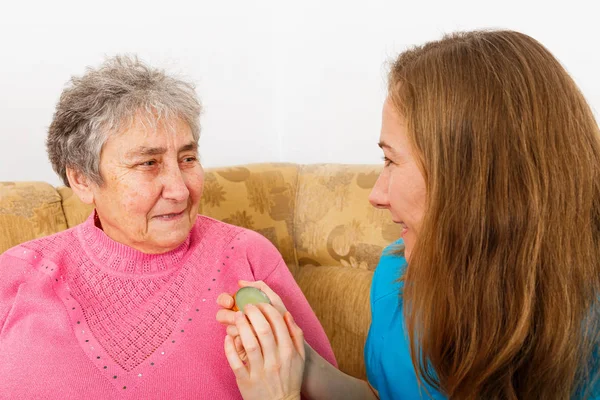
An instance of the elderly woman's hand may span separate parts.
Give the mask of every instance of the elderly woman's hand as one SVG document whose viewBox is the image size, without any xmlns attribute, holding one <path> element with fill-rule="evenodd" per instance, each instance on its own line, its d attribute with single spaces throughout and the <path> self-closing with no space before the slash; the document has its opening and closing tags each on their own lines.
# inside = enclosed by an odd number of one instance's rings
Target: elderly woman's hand
<svg viewBox="0 0 600 400">
<path fill-rule="evenodd" d="M 226 334 L 225 341 L 225 351 L 229 364 L 235 375 L 240 392 L 245 400 L 255 399 L 266 400 L 284 400 L 300 399 L 305 359 L 304 338 L 302 330 L 296 325 L 290 313 L 285 311 L 283 318 L 278 309 L 268 304 L 259 304 L 245 306 L 246 316 L 240 312 L 235 313 L 235 324 L 243 347 L 247 356 L 245 364 L 240 357 L 232 336 Z"/>
</svg>

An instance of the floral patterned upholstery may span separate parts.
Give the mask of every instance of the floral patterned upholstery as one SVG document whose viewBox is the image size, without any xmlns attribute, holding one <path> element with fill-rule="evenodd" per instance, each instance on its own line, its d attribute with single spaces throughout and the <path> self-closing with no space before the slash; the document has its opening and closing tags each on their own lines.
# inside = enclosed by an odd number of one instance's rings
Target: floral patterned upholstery
<svg viewBox="0 0 600 400">
<path fill-rule="evenodd" d="M 380 167 L 371 166 L 320 164 L 301 167 L 295 216 L 295 243 L 299 265 L 335 265 L 374 271 L 384 246 L 399 238 L 400 229 L 391 220 L 388 212 L 374 208 L 368 203 L 368 196 L 379 174 Z"/>
<path fill-rule="evenodd" d="M 380 170 L 379 166 L 329 164 L 307 165 L 276 163 L 207 169 L 200 212 L 216 219 L 255 230 L 269 239 L 279 250 L 322 323 L 330 339 L 341 369 L 345 372 L 361 378 L 365 377 L 363 350 L 370 320 L 369 289 L 373 271 L 384 247 L 399 237 L 399 227 L 393 224 L 387 211 L 373 208 L 368 202 L 368 196 Z M 18 183 L 0 182 L 0 253 L 22 242 L 53 233 L 81 223 L 91 212 L 93 208 L 80 202 L 69 188 L 63 187 L 56 189 L 46 183 L 28 182 Z"/>
<path fill-rule="evenodd" d="M 61 198 L 54 187 L 46 183 L 40 182 L 0 182 L 0 253 L 20 243 L 55 233 L 67 228 L 67 223 L 62 209 Z"/>
<path fill-rule="evenodd" d="M 293 221 L 298 179 L 298 166 L 291 164 L 256 164 L 256 165 L 227 168 L 208 169 L 205 174 L 204 189 L 200 209 L 200 213 L 222 221 L 254 230 L 260 233 L 271 241 L 279 250 L 288 265 L 295 272 L 296 260 L 293 241 Z"/>
</svg>

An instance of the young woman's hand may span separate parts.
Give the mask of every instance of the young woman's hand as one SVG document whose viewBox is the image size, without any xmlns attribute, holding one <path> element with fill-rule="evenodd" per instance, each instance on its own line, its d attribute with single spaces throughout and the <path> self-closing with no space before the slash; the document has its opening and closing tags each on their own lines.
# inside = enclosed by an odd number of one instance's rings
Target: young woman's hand
<svg viewBox="0 0 600 400">
<path fill-rule="evenodd" d="M 231 335 L 225 335 L 225 351 L 229 364 L 235 375 L 240 392 L 245 400 L 284 400 L 300 399 L 305 360 L 304 336 L 302 331 L 295 323 L 290 313 L 286 311 L 283 316 L 280 311 L 270 304 L 246 305 L 245 315 L 237 311 L 234 316 L 235 327 L 239 335 L 240 344 L 244 351 L 245 361 L 240 356 L 240 350 Z"/>
<path fill-rule="evenodd" d="M 235 313 L 232 309 L 234 305 L 234 300 L 232 295 L 228 293 L 221 293 L 217 299 L 217 304 L 222 308 L 217 312 L 216 317 L 217 321 L 227 327 L 227 334 L 232 337 L 234 345 L 242 361 L 246 361 L 246 354 L 237 330 L 235 323 Z M 281 299 L 267 284 L 262 281 L 257 281 L 253 282 L 240 280 L 238 283 L 240 287 L 253 287 L 259 289 L 265 293 L 271 302 L 272 306 L 279 311 L 282 316 L 287 312 L 286 308 Z"/>
</svg>

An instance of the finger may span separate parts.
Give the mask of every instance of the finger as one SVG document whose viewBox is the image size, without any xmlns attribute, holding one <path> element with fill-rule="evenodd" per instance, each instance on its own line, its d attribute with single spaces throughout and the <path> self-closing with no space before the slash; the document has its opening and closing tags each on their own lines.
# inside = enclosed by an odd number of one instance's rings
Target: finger
<svg viewBox="0 0 600 400">
<path fill-rule="evenodd" d="M 225 354 L 229 364 L 237 380 L 242 380 L 247 379 L 249 375 L 247 368 L 244 364 L 236 350 L 233 339 L 229 336 L 226 336 L 224 343 Z"/>
<path fill-rule="evenodd" d="M 284 357 L 293 353 L 295 346 L 286 323 L 280 313 L 273 306 L 266 304 L 260 304 L 258 306 L 265 316 L 275 334 L 277 344 L 281 353 Z"/>
<path fill-rule="evenodd" d="M 254 334 L 246 317 L 242 312 L 236 312 L 236 326 L 239 332 L 242 343 L 247 355 L 248 361 L 250 364 L 250 373 L 255 370 L 257 373 L 263 369 L 264 363 L 260 345 Z"/>
<path fill-rule="evenodd" d="M 229 335 L 235 338 L 239 336 L 239 332 L 236 326 L 237 325 L 227 325 L 226 332 Z M 251 328 L 253 332 L 254 336 L 256 336 L 256 333 L 252 325 L 250 325 Z"/>
<path fill-rule="evenodd" d="M 262 350 L 262 354 L 264 362 L 264 367 L 269 370 L 275 367 L 279 362 L 279 351 L 272 328 L 269 322 L 265 317 L 260 309 L 254 305 L 248 304 L 245 309 L 246 314 L 258 338 Z M 271 310 L 283 321 L 277 310 L 270 306 Z"/>
<path fill-rule="evenodd" d="M 236 326 L 234 325 L 228 325 L 226 329 L 226 333 L 230 336 L 234 338 L 235 338 L 239 337 L 239 333 Z"/>
<path fill-rule="evenodd" d="M 271 302 L 273 306 L 279 310 L 283 315 L 287 310 L 281 299 L 265 282 L 261 281 L 254 281 L 256 282 L 241 280 L 237 283 L 242 287 L 248 286 L 257 288 L 263 291 L 267 296 Z"/>
<path fill-rule="evenodd" d="M 216 314 L 216 320 L 220 323 L 226 325 L 234 325 L 235 323 L 235 312 L 231 310 L 225 309 L 219 309 Z"/>
<path fill-rule="evenodd" d="M 230 309 L 232 308 L 234 304 L 234 300 L 232 296 L 228 293 L 221 293 L 217 298 L 217 304 L 222 307 L 226 309 Z"/>
<path fill-rule="evenodd" d="M 238 336 L 233 339 L 235 348 L 241 360 L 245 363 L 247 360 L 247 355 L 240 337 Z"/>
<path fill-rule="evenodd" d="M 290 312 L 285 312 L 284 319 L 286 323 L 288 330 L 293 342 L 296 349 L 303 359 L 305 359 L 305 341 L 302 329 L 296 324 Z"/>
</svg>

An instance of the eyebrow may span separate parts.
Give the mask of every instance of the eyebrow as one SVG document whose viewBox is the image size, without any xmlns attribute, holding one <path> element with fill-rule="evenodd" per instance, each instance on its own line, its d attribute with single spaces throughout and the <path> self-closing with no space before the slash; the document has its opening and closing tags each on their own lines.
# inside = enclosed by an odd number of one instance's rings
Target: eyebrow
<svg viewBox="0 0 600 400">
<path fill-rule="evenodd" d="M 386 148 L 387 149 L 391 151 L 395 151 L 394 150 L 391 145 L 390 145 L 384 141 L 380 141 L 378 144 L 378 146 L 382 149 Z"/>
<path fill-rule="evenodd" d="M 153 147 L 141 146 L 126 153 L 126 157 L 147 156 L 161 155 L 167 152 L 166 148 L 162 147 Z M 198 147 L 197 143 L 191 142 L 181 147 L 180 146 L 178 153 L 189 151 L 196 151 Z"/>
<path fill-rule="evenodd" d="M 400 157 L 402 156 L 402 152 L 396 149 L 386 142 L 381 140 L 378 144 L 378 146 L 383 150 L 387 150 L 392 157 Z"/>
</svg>

